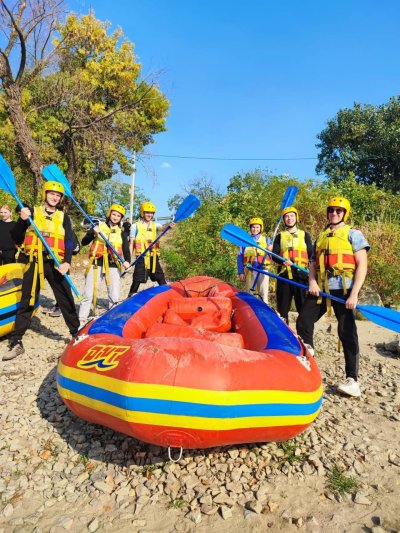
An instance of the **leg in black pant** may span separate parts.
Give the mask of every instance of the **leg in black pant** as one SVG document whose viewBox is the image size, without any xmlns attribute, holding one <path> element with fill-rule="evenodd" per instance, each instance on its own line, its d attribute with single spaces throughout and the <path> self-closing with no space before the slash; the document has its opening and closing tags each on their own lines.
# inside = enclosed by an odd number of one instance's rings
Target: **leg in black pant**
<svg viewBox="0 0 400 533">
<path fill-rule="evenodd" d="M 284 281 L 277 280 L 276 294 L 277 306 L 277 311 L 285 321 L 288 324 L 289 321 L 288 316 L 291 306 L 292 298 L 292 286 L 288 283 Z"/>
<path fill-rule="evenodd" d="M 296 322 L 297 334 L 300 336 L 304 343 L 308 344 L 314 348 L 313 334 L 314 336 L 314 325 L 326 312 L 326 299 L 323 297 L 321 303 L 317 303 L 318 297 L 309 294 L 306 299 Z"/>
<path fill-rule="evenodd" d="M 151 258 L 151 267 L 149 275 L 150 279 L 158 283 L 158 285 L 166 285 L 167 283 L 166 284 L 165 276 L 160 263 L 159 258 L 158 256 L 156 259 L 156 266 L 154 274 L 152 271 L 153 262 L 153 258 Z"/>
<path fill-rule="evenodd" d="M 44 271 L 45 277 L 53 291 L 57 303 L 60 309 L 66 324 L 70 332 L 71 336 L 75 336 L 78 332 L 80 323 L 78 317 L 74 300 L 71 289 L 64 276 L 55 269 L 53 261 L 44 261 Z"/>
<path fill-rule="evenodd" d="M 359 347 L 357 329 L 355 319 L 355 312 L 350 309 L 346 309 L 345 305 L 338 302 L 332 301 L 332 305 L 336 317 L 338 321 L 338 334 L 343 347 L 345 362 L 345 371 L 346 377 L 350 377 L 357 381 L 359 368 Z M 349 296 L 349 291 L 345 296 L 342 290 L 332 290 L 332 295 L 345 299 Z"/>
</svg>

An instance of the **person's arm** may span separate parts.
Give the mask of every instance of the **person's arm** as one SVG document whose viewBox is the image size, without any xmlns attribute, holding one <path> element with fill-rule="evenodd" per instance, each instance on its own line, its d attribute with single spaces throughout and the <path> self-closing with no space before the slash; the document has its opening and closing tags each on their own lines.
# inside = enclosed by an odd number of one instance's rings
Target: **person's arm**
<svg viewBox="0 0 400 533">
<path fill-rule="evenodd" d="M 25 234 L 30 224 L 28 217 L 33 215 L 33 211 L 29 207 L 25 207 L 20 211 L 20 215 L 13 228 L 11 229 L 10 234 L 12 238 L 16 245 L 20 245 L 24 242 Z"/>
<path fill-rule="evenodd" d="M 279 233 L 274 240 L 272 249 L 273 253 L 280 256 L 281 254 L 281 234 Z M 272 256 L 271 255 L 272 260 L 276 263 L 280 265 L 282 265 L 282 261 L 279 260 Z"/>
<path fill-rule="evenodd" d="M 364 248 L 354 253 L 355 260 L 356 264 L 356 269 L 354 275 L 354 279 L 350 294 L 346 302 L 346 308 L 350 309 L 354 309 L 358 302 L 358 296 L 361 289 L 364 283 L 366 277 L 367 271 L 367 249 Z"/>
<path fill-rule="evenodd" d="M 307 232 L 305 232 L 305 240 L 307 251 L 308 258 L 311 258 L 313 253 L 313 245 L 311 235 Z"/>
<path fill-rule="evenodd" d="M 64 214 L 64 218 L 63 225 L 65 233 L 64 239 L 65 245 L 65 254 L 63 263 L 67 263 L 69 268 L 71 264 L 72 259 L 72 255 L 75 245 L 74 233 L 73 232 L 71 220 L 67 214 Z"/>
<path fill-rule="evenodd" d="M 238 252 L 237 259 L 237 266 L 239 279 L 244 282 L 245 281 L 244 264 L 244 247 L 240 247 Z"/>
<path fill-rule="evenodd" d="M 122 248 L 124 261 L 123 265 L 125 269 L 129 268 L 130 263 L 131 259 L 130 248 L 129 238 L 127 234 L 123 231 L 121 232 L 122 242 Z"/>
<path fill-rule="evenodd" d="M 84 236 L 81 241 L 82 246 L 85 246 L 89 244 L 94 240 L 95 236 L 94 229 L 92 228 L 90 228 Z"/>
</svg>

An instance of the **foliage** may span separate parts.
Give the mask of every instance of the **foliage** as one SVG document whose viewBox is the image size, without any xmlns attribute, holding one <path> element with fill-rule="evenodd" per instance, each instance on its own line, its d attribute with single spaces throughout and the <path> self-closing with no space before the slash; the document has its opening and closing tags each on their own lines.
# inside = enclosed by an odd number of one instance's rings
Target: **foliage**
<svg viewBox="0 0 400 533">
<path fill-rule="evenodd" d="M 126 210 L 126 216 L 129 217 L 130 199 L 130 185 L 117 179 L 109 179 L 101 182 L 95 196 L 95 200 L 97 200 L 97 207 L 95 214 L 101 216 L 105 216 L 111 204 L 116 203 L 122 205 Z M 142 203 L 147 200 L 147 198 L 139 187 L 135 187 L 135 192 L 133 208 L 133 218 L 135 219 L 139 215 L 141 202 Z"/>
<path fill-rule="evenodd" d="M 326 174 L 336 184 L 340 184 L 341 179 L 354 176 L 358 184 L 375 184 L 379 187 L 383 187 L 394 192 L 400 191 L 400 139 L 398 134 L 400 126 L 400 97 L 392 97 L 387 104 L 376 106 L 365 104 L 355 103 L 352 109 L 345 109 L 339 110 L 335 118 L 328 121 L 328 126 L 316 137 L 320 140 L 317 146 L 320 150 L 317 167 L 317 172 Z"/>
<path fill-rule="evenodd" d="M 141 65 L 135 57 L 133 44 L 125 39 L 120 28 L 110 34 L 109 24 L 97 20 L 92 12 L 81 17 L 70 14 L 64 24 L 58 24 L 60 3 L 53 0 L 17 0 L 10 9 L 6 7 L 4 2 L 0 2 L 0 11 L 4 21 L 4 44 L 0 64 L 0 149 L 29 197 L 36 197 L 41 181 L 40 169 L 43 164 L 57 162 L 68 178 L 77 197 L 84 205 L 92 207 L 95 200 L 95 190 L 98 182 L 109 178 L 120 170 L 127 175 L 132 171 L 132 151 L 139 153 L 152 141 L 154 134 L 164 131 L 169 102 L 153 81 L 144 80 L 141 76 Z M 27 172 L 33 173 L 35 179 L 28 179 Z"/>
<path fill-rule="evenodd" d="M 331 492 L 336 495 L 342 495 L 356 491 L 359 486 L 358 482 L 355 478 L 345 475 L 343 471 L 339 466 L 335 464 L 331 469 L 328 476 L 328 485 Z"/>
<path fill-rule="evenodd" d="M 285 176 L 275 176 L 258 170 L 244 174 L 237 174 L 231 179 L 225 194 L 216 190 L 210 181 L 204 188 L 204 181 L 200 180 L 191 186 L 189 191 L 202 197 L 202 204 L 194 216 L 180 223 L 174 228 L 172 237 L 164 245 L 163 256 L 167 264 L 167 272 L 170 279 L 179 279 L 196 275 L 208 275 L 223 279 L 235 285 L 238 284 L 236 260 L 238 248 L 219 237 L 220 230 L 225 223 L 231 222 L 246 229 L 250 217 L 257 216 L 263 218 L 267 235 L 272 235 L 280 214 L 280 207 L 285 191 L 289 185 L 296 185 L 299 189 L 295 203 L 300 213 L 301 227 L 309 231 L 314 239 L 326 224 L 326 207 L 328 199 L 333 196 L 344 195 L 351 201 L 352 209 L 349 222 L 363 230 L 370 243 L 368 284 L 374 286 L 385 304 L 394 304 L 400 302 L 400 282 L 393 259 L 397 256 L 400 243 L 400 195 L 379 189 L 374 185 L 358 185 L 353 177 L 334 185 L 329 182 L 301 181 Z"/>
</svg>

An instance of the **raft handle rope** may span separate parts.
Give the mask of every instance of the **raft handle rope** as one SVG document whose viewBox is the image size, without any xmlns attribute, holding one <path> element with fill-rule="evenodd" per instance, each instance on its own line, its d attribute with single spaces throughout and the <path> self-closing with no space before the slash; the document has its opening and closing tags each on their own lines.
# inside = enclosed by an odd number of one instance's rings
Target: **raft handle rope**
<svg viewBox="0 0 400 533">
<path fill-rule="evenodd" d="M 180 449 L 179 455 L 177 459 L 173 459 L 171 455 L 172 448 L 169 445 L 168 450 L 168 456 L 170 461 L 174 463 L 176 463 L 180 461 L 182 459 L 183 449 L 182 447 L 178 448 Z"/>
</svg>

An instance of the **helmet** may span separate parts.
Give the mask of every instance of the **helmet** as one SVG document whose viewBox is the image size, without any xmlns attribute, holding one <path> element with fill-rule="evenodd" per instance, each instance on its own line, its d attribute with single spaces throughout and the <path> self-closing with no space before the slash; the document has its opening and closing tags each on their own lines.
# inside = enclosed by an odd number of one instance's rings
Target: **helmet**
<svg viewBox="0 0 400 533">
<path fill-rule="evenodd" d="M 300 221 L 300 219 L 298 211 L 295 207 L 291 206 L 289 207 L 287 207 L 282 210 L 281 214 L 282 220 L 284 216 L 284 215 L 288 213 L 295 213 L 296 215 L 296 222 L 299 223 Z"/>
<path fill-rule="evenodd" d="M 46 193 L 49 192 L 57 192 L 63 195 L 64 195 L 64 188 L 62 184 L 58 182 L 54 181 L 48 181 L 44 183 L 42 190 L 42 201 L 46 201 Z"/>
<path fill-rule="evenodd" d="M 155 213 L 156 211 L 156 206 L 152 203 L 148 201 L 147 201 L 140 205 L 140 213 L 142 217 L 144 216 L 144 212 L 148 212 Z"/>
<path fill-rule="evenodd" d="M 121 205 L 115 203 L 111 205 L 107 212 L 107 218 L 109 218 L 111 214 L 112 211 L 115 211 L 121 214 L 123 219 L 124 215 L 125 217 L 126 212 L 125 208 Z"/>
<path fill-rule="evenodd" d="M 330 199 L 327 205 L 327 209 L 329 207 L 340 207 L 344 209 L 345 211 L 343 219 L 344 222 L 346 222 L 349 216 L 351 208 L 349 200 L 343 197 L 335 197 Z"/>
<path fill-rule="evenodd" d="M 261 232 L 263 232 L 264 225 L 263 224 L 263 220 L 261 218 L 257 217 L 254 217 L 249 220 L 249 226 L 250 226 L 254 224 L 259 224 L 261 228 Z"/>
</svg>

